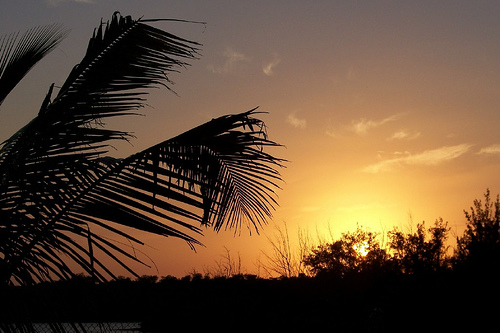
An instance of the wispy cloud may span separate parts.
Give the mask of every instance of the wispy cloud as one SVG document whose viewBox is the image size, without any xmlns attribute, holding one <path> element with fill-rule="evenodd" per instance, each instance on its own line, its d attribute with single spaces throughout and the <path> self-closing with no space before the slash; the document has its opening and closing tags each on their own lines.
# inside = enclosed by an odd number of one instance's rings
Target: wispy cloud
<svg viewBox="0 0 500 333">
<path fill-rule="evenodd" d="M 354 120 L 348 125 L 332 126 L 328 126 L 328 129 L 324 132 L 329 136 L 335 138 L 339 138 L 343 136 L 348 133 L 354 133 L 359 136 L 365 136 L 372 130 L 382 126 L 387 123 L 395 121 L 403 116 L 406 113 L 397 113 L 382 119 L 376 120 L 364 118 Z M 401 137 L 409 133 L 400 133 L 394 134 Z"/>
<path fill-rule="evenodd" d="M 500 154 L 500 144 L 496 144 L 486 147 L 482 148 L 478 153 L 479 154 Z"/>
<path fill-rule="evenodd" d="M 274 59 L 263 66 L 263 71 L 265 75 L 270 76 L 274 75 L 274 69 L 281 61 L 281 59 L 277 56 L 279 55 L 274 55 Z"/>
<path fill-rule="evenodd" d="M 341 135 L 337 130 L 333 129 L 329 128 L 331 129 L 327 129 L 325 132 L 326 135 L 333 138 L 340 138 L 341 136 Z"/>
<path fill-rule="evenodd" d="M 237 63 L 244 61 L 248 61 L 251 59 L 240 52 L 236 51 L 229 47 L 222 53 L 224 60 L 223 65 L 217 66 L 212 64 L 207 66 L 208 70 L 214 73 L 227 73 L 231 71 Z"/>
<path fill-rule="evenodd" d="M 401 154 L 397 157 L 379 162 L 368 166 L 362 169 L 363 172 L 370 173 L 375 173 L 393 171 L 405 165 L 413 165 L 434 166 L 459 157 L 469 151 L 472 145 L 468 144 L 459 144 L 461 145 L 449 146 L 445 146 L 437 149 L 429 150 L 416 154 L 412 154 L 408 152 Z"/>
<path fill-rule="evenodd" d="M 352 122 L 351 126 L 351 130 L 358 135 L 363 135 L 361 136 L 368 134 L 368 131 L 372 130 L 385 124 L 396 120 L 402 116 L 401 112 L 400 114 L 395 114 L 380 120 L 372 120 L 364 118 Z"/>
<path fill-rule="evenodd" d="M 420 132 L 414 132 L 412 133 L 407 130 L 400 130 L 396 132 L 395 131 L 392 136 L 387 139 L 390 140 L 404 140 L 402 139 L 411 140 L 417 138 L 420 136 Z"/>
<path fill-rule="evenodd" d="M 306 126 L 306 121 L 305 119 L 301 119 L 297 117 L 296 117 L 294 113 L 287 115 L 287 117 L 286 122 L 296 128 L 304 129 Z"/>
</svg>

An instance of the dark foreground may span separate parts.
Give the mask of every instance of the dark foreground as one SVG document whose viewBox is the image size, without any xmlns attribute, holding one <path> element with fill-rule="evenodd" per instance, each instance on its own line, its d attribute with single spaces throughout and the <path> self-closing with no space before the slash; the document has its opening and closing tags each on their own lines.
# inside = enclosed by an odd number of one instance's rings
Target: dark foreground
<svg viewBox="0 0 500 333">
<path fill-rule="evenodd" d="M 500 328 L 498 317 L 500 308 L 499 302 L 500 290 L 496 274 L 461 274 L 454 272 L 434 273 L 419 276 L 387 275 L 377 277 L 360 275 L 338 279 L 327 277 L 275 279 L 260 279 L 253 276 L 237 276 L 226 279 L 205 279 L 197 276 L 180 279 L 166 278 L 156 283 L 153 279 L 143 278 L 136 281 L 125 279 L 103 284 L 93 284 L 89 278 L 78 278 L 71 281 L 41 284 L 31 287 L 9 287 L 1 289 L 0 323 L 32 322 L 140 322 L 143 330 L 147 332 L 165 332 L 181 328 L 186 331 L 214 329 L 225 331 L 288 331 L 381 332 L 497 332 Z"/>
</svg>

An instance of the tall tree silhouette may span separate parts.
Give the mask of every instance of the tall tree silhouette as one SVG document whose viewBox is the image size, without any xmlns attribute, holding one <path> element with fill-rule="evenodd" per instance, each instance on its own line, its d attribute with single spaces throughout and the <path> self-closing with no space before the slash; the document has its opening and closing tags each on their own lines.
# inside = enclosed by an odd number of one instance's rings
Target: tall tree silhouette
<svg viewBox="0 0 500 333">
<path fill-rule="evenodd" d="M 498 262 L 500 256 L 500 198 L 498 195 L 493 201 L 488 188 L 484 195 L 484 202 L 478 199 L 474 200 L 474 204 L 470 208 L 470 212 L 464 210 L 465 216 L 467 220 L 466 228 L 462 236 L 457 238 L 457 247 L 455 251 L 455 258 L 459 266 L 464 264 L 477 273 L 477 269 L 494 271 L 499 274 L 500 270 Z"/>
<path fill-rule="evenodd" d="M 278 170 L 284 161 L 265 152 L 264 148 L 279 145 L 267 138 L 264 122 L 254 117 L 259 113 L 254 109 L 243 113 L 223 116 L 123 159 L 105 156 L 112 140 L 129 140 L 130 133 L 104 127 L 102 120 L 136 113 L 145 104 L 146 88 L 170 83 L 167 74 L 187 65 L 187 61 L 197 58 L 200 45 L 153 27 L 150 23 L 161 20 L 134 19 L 115 13 L 107 24 L 100 24 L 91 38 L 84 58 L 71 72 L 54 97 L 54 83 L 50 88 L 37 116 L 0 146 L 0 274 L 1 282 L 27 284 L 55 278 L 65 279 L 74 275 L 74 263 L 100 281 L 116 277 L 103 260 L 106 256 L 133 273 L 131 262 L 143 262 L 134 255 L 134 248 L 123 244 L 142 243 L 130 230 L 138 229 L 146 232 L 183 239 L 192 247 L 200 243 L 197 239 L 204 225 L 215 229 L 248 227 L 258 229 L 269 218 L 276 203 L 275 191 L 281 178 Z M 18 42 L 16 34 L 4 37 L 0 46 L 0 97 L 2 101 L 37 61 L 59 44 L 66 34 L 58 25 L 31 29 Z M 102 236 L 102 230 L 127 239 L 121 242 Z"/>
</svg>

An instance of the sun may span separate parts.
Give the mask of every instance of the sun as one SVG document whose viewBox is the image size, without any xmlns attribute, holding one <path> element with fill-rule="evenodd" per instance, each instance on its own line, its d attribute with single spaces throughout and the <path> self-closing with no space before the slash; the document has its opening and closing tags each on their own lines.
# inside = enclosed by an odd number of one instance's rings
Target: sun
<svg viewBox="0 0 500 333">
<path fill-rule="evenodd" d="M 363 242 L 359 242 L 353 245 L 353 248 L 359 256 L 364 257 L 368 254 L 369 250 L 369 245 L 367 241 L 361 241 Z"/>
</svg>

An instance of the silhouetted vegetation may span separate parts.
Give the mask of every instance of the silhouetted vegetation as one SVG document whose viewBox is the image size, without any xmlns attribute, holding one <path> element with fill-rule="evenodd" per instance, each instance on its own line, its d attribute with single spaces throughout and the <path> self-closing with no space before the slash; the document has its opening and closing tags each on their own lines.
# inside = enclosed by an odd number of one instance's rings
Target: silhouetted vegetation
<svg viewBox="0 0 500 333">
<path fill-rule="evenodd" d="M 388 263 L 388 255 L 386 250 L 382 249 L 376 239 L 376 234 L 364 230 L 358 226 L 357 231 L 343 234 L 340 240 L 330 243 L 320 245 L 304 258 L 304 264 L 312 270 L 313 275 L 328 275 L 341 278 L 355 274 L 370 271 L 385 270 Z"/>
<path fill-rule="evenodd" d="M 464 211 L 467 222 L 466 229 L 463 235 L 457 238 L 457 247 L 455 253 L 455 261 L 457 266 L 466 266 L 468 269 L 478 271 L 498 271 L 498 261 L 500 258 L 500 203 L 498 195 L 493 203 L 491 200 L 489 189 L 484 196 L 484 204 L 479 200 L 474 200 L 474 205 L 470 208 L 470 212 Z"/>
<path fill-rule="evenodd" d="M 378 234 L 364 230 L 359 225 L 356 231 L 343 234 L 340 239 L 332 243 L 323 244 L 314 249 L 303 260 L 314 276 L 327 274 L 339 278 L 367 272 L 379 274 L 389 272 L 407 274 L 416 274 L 449 269 L 451 260 L 447 253 L 448 246 L 446 242 L 450 228 L 440 219 L 435 221 L 434 226 L 426 229 L 425 222 L 417 224 L 416 231 L 405 233 L 396 228 L 387 233 L 388 243 L 385 248 L 377 239 Z"/>
<path fill-rule="evenodd" d="M 206 226 L 215 230 L 240 228 L 242 224 L 257 231 L 270 217 L 277 202 L 275 196 L 281 177 L 278 170 L 284 161 L 268 153 L 268 148 L 280 145 L 268 139 L 265 125 L 255 110 L 219 117 L 167 140 L 161 138 L 159 143 L 125 158 L 113 158 L 107 152 L 117 141 L 132 139 L 131 133 L 107 127 L 104 120 L 136 114 L 147 105 L 145 97 L 151 87 L 167 86 L 171 83 L 170 75 L 198 57 L 200 45 L 152 26 L 163 19 L 133 19 L 115 12 L 107 24 L 101 23 L 94 31 L 83 59 L 72 70 L 64 83 L 52 84 L 34 119 L 0 144 L 0 284 L 29 284 L 56 279 L 68 279 L 75 275 L 75 266 L 101 282 L 116 276 L 106 262 L 113 261 L 136 276 L 130 263 L 144 263 L 137 254 L 136 244 L 144 244 L 131 229 L 162 236 L 181 238 L 192 248 L 201 244 L 198 239 Z M 18 40 L 16 33 L 0 37 L 0 104 L 31 68 L 62 41 L 67 33 L 57 25 L 31 29 Z"/>
<path fill-rule="evenodd" d="M 500 207 L 498 197 L 493 203 L 487 190 L 484 201 L 476 200 L 471 210 L 465 212 L 466 228 L 462 236 L 458 236 L 455 250 L 448 244 L 450 229 L 447 223 L 439 218 L 431 227 L 419 222 L 414 230 L 401 231 L 397 227 L 388 232 L 386 239 L 359 226 L 355 231 L 345 233 L 336 241 L 323 243 L 311 249 L 302 259 L 309 273 L 277 278 L 267 278 L 246 274 L 225 265 L 234 266 L 228 250 L 221 274 L 214 275 L 193 273 L 180 278 L 172 277 L 142 276 L 134 280 L 122 277 L 110 282 L 96 284 L 90 277 L 79 275 L 70 280 L 22 287 L 6 286 L 1 291 L 5 301 L 0 303 L 1 323 L 27 321 L 31 322 L 70 321 L 82 322 L 137 321 L 148 332 L 161 332 L 175 324 L 182 325 L 186 330 L 203 329 L 240 330 L 287 330 L 322 331 L 327 329 L 339 332 L 381 332 L 496 331 L 499 307 L 498 268 L 499 260 L 498 243 Z"/>
</svg>

